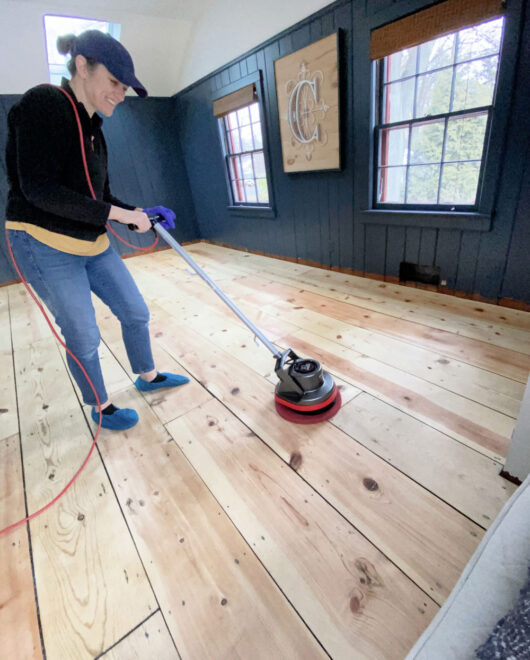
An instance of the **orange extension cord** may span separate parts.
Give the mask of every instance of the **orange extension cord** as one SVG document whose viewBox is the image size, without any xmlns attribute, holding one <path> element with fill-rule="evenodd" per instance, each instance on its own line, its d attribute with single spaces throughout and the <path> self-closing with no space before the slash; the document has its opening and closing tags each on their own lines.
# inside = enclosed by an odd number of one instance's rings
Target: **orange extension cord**
<svg viewBox="0 0 530 660">
<path fill-rule="evenodd" d="M 81 466 L 63 489 L 48 504 L 26 517 L 0 530 L 0 535 L 5 534 L 26 522 L 28 522 L 42 513 L 60 499 L 76 480 L 88 462 L 93 452 L 100 432 L 102 421 L 102 408 L 96 390 L 86 371 L 78 359 L 69 349 L 57 333 L 43 307 L 27 283 L 17 264 L 9 240 L 7 227 L 5 233 L 9 253 L 16 271 L 24 286 L 39 308 L 54 335 L 80 368 L 87 380 L 95 396 L 99 415 L 98 426 L 90 449 Z M 70 95 L 61 87 L 56 87 L 68 98 L 73 108 L 78 127 L 83 164 L 86 178 L 92 198 L 96 199 L 90 178 L 86 159 L 81 122 L 74 102 Z M 152 245 L 145 247 L 135 246 L 122 239 L 107 222 L 107 229 L 123 243 L 129 247 L 139 250 L 148 250 L 154 248 L 158 242 L 158 235 Z"/>
</svg>

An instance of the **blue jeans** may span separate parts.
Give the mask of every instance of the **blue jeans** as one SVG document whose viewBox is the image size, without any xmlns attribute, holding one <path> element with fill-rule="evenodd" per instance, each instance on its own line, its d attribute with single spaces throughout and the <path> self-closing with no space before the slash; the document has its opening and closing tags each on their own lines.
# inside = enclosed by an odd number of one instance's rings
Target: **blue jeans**
<svg viewBox="0 0 530 660">
<path fill-rule="evenodd" d="M 62 333 L 67 347 L 80 361 L 93 384 L 101 403 L 108 399 L 102 375 L 98 353 L 100 335 L 91 298 L 91 292 L 98 296 L 111 310 L 121 323 L 123 339 L 133 373 L 144 373 L 154 369 L 148 326 L 149 320 L 149 310 L 131 275 L 122 260 L 112 247 L 99 255 L 86 257 L 74 255 L 51 248 L 23 231 L 9 230 L 9 238 L 16 261 L 23 275 L 49 309 Z M 68 366 L 81 391 L 85 404 L 97 405 L 94 394 L 79 366 L 67 353 Z"/>
</svg>

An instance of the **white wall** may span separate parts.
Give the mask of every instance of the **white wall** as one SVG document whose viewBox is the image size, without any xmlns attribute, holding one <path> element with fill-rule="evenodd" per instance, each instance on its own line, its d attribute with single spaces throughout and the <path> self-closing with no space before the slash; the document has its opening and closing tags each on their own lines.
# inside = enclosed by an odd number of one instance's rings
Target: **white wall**
<svg viewBox="0 0 530 660">
<path fill-rule="evenodd" d="M 133 11 L 127 9 L 128 2 L 115 0 L 0 0 L 0 24 L 2 31 L 0 42 L 0 94 L 18 94 L 37 84 L 48 81 L 43 21 L 44 13 L 80 16 L 121 23 L 121 40 L 133 57 L 137 76 L 152 96 L 170 96 L 197 80 L 329 4 L 331 0 L 200 0 L 194 12 L 181 0 L 171 9 L 178 18 L 167 16 L 170 6 L 160 0 L 136 0 L 132 3 Z M 193 20 L 202 9 L 202 13 L 197 20 Z M 150 14 L 158 10 L 159 16 Z"/>
<path fill-rule="evenodd" d="M 0 94 L 18 94 L 35 85 L 49 80 L 48 74 L 43 24 L 44 13 L 71 15 L 104 20 L 121 24 L 120 40 L 132 55 L 137 76 L 152 96 L 169 96 L 175 93 L 188 46 L 192 25 L 190 21 L 164 17 L 158 17 L 136 14 L 120 9 L 103 9 L 94 2 L 75 2 L 75 9 L 68 9 L 64 2 L 51 0 L 47 3 L 24 0 L 0 0 L 0 23 L 2 34 L 0 41 Z"/>
<path fill-rule="evenodd" d="M 286 29 L 325 6 L 331 4 L 332 0 L 216 0 L 207 7 L 195 26 L 189 49 L 179 80 L 178 89 L 182 89 L 249 50 Z"/>
</svg>

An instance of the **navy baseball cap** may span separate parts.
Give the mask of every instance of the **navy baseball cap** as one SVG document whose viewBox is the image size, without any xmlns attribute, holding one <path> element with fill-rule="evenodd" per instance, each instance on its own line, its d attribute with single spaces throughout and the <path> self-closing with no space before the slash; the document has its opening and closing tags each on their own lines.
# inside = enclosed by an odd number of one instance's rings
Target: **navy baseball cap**
<svg viewBox="0 0 530 660">
<path fill-rule="evenodd" d="M 98 30 L 87 30 L 76 37 L 71 53 L 73 58 L 77 55 L 82 55 L 91 58 L 104 65 L 118 81 L 132 88 L 141 98 L 145 98 L 148 94 L 145 88 L 138 80 L 135 75 L 133 61 L 129 53 L 123 45 L 111 36 Z"/>
</svg>

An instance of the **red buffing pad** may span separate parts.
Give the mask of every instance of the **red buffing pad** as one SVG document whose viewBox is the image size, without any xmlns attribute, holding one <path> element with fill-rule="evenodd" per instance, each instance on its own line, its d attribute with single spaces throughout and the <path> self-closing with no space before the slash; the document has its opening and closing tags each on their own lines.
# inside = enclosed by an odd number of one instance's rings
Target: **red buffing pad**
<svg viewBox="0 0 530 660">
<path fill-rule="evenodd" d="M 340 392 L 337 388 L 335 388 L 336 394 L 335 398 L 331 406 L 321 413 L 312 412 L 311 414 L 296 411 L 296 410 L 283 404 L 279 398 L 275 397 L 275 404 L 276 410 L 281 417 L 291 422 L 301 424 L 313 424 L 325 421 L 330 419 L 339 411 L 342 402 Z M 329 403 L 324 404 L 329 406 Z"/>
</svg>

